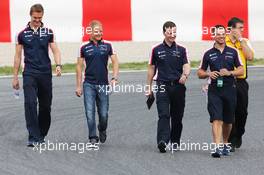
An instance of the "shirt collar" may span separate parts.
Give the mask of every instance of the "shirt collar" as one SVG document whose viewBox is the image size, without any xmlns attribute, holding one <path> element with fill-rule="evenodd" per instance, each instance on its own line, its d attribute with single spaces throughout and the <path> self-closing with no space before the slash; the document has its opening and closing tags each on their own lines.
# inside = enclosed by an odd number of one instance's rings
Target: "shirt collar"
<svg viewBox="0 0 264 175">
<path fill-rule="evenodd" d="M 27 23 L 27 28 L 34 31 L 34 29 L 32 27 L 31 29 L 30 22 Z M 36 30 L 38 30 L 44 26 L 44 24 L 45 23 L 41 22 L 41 26 Z"/>
<path fill-rule="evenodd" d="M 99 44 L 103 43 L 103 39 L 102 39 L 98 41 L 97 40 L 97 44 Z M 95 44 L 95 42 L 93 40 L 89 39 L 89 42 L 93 44 L 94 46 Z"/>
<path fill-rule="evenodd" d="M 170 47 L 165 41 L 164 39 L 163 41 L 163 45 L 165 45 L 165 46 L 170 48 L 176 46 L 176 42 L 174 41 Z"/>
<path fill-rule="evenodd" d="M 215 42 L 213 48 L 215 51 L 221 52 L 220 51 L 220 50 L 215 47 Z M 224 49 L 222 53 L 226 53 L 225 52 L 227 48 L 227 46 L 226 43 Z"/>
</svg>

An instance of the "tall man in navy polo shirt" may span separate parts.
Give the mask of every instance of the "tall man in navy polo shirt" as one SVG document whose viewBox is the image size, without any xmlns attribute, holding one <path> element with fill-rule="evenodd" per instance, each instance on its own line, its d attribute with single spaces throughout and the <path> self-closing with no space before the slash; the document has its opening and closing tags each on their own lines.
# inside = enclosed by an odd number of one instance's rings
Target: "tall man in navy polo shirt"
<svg viewBox="0 0 264 175">
<path fill-rule="evenodd" d="M 44 12 L 44 10 L 41 4 L 36 4 L 31 7 L 30 12 L 31 20 L 28 24 L 25 29 L 18 34 L 16 44 L 16 51 L 14 61 L 14 76 L 12 85 L 14 89 L 19 89 L 19 83 L 18 76 L 19 70 L 21 63 L 21 59 L 22 49 L 24 49 L 24 62 L 25 64 L 23 74 L 23 85 L 25 101 L 24 105 L 25 109 L 25 116 L 27 129 L 29 133 L 28 142 L 28 146 L 34 146 L 35 143 L 40 143 L 44 142 L 44 138 L 47 134 L 50 127 L 51 118 L 50 113 L 51 113 L 52 93 L 52 72 L 51 63 L 48 52 L 50 47 L 53 53 L 56 66 L 56 72 L 57 76 L 61 76 L 61 57 L 60 52 L 54 40 L 54 35 L 51 29 L 46 28 L 43 26 L 42 19 Z M 37 110 L 37 102 L 39 105 L 39 110 Z"/>
<path fill-rule="evenodd" d="M 98 143 L 99 139 L 101 143 L 103 143 L 106 141 L 106 132 L 108 120 L 109 100 L 108 85 L 109 83 L 108 78 L 108 59 L 110 58 L 112 62 L 113 66 L 113 75 L 111 79 L 110 84 L 113 85 L 117 83 L 118 69 L 118 60 L 114 50 L 111 43 L 102 39 L 103 29 L 101 22 L 95 20 L 90 23 L 91 34 L 88 42 L 82 44 L 79 53 L 80 54 L 77 61 L 76 73 L 77 85 L 76 90 L 76 94 L 79 98 L 84 93 L 84 103 L 89 133 L 89 141 L 93 144 Z M 99 138 L 98 138 L 96 130 L 95 109 L 95 105 L 97 106 L 99 121 L 98 127 L 99 133 Z M 85 70 L 85 74 L 84 83 L 82 83 L 82 68 L 84 61 L 86 66 Z"/>
<path fill-rule="evenodd" d="M 228 140 L 234 120 L 235 115 L 236 103 L 236 94 L 235 77 L 243 75 L 243 65 L 239 57 L 239 55 L 236 49 L 226 46 L 225 40 L 226 32 L 224 26 L 220 25 L 216 25 L 213 31 L 215 43 L 213 48 L 209 49 L 204 55 L 199 69 L 197 73 L 199 78 L 205 79 L 206 78 L 210 78 L 211 82 L 209 86 L 208 93 L 208 111 L 210 115 L 210 121 L 212 124 L 212 129 L 213 141 L 216 146 L 215 152 L 212 153 L 212 157 L 218 158 L 222 155 L 229 155 L 230 148 L 232 148 L 228 144 Z M 207 72 L 208 66 L 209 66 L 211 71 Z M 222 144 L 222 137 L 223 141 L 224 144 Z"/>
<path fill-rule="evenodd" d="M 180 144 L 180 140 L 183 126 L 182 121 L 185 105 L 185 92 L 186 90 L 185 83 L 190 73 L 190 64 L 187 57 L 187 49 L 175 43 L 176 35 L 176 24 L 170 21 L 164 23 L 163 27 L 164 41 L 161 43 L 153 47 L 149 64 L 148 69 L 147 84 L 149 88 L 147 95 L 152 94 L 152 84 L 153 78 L 157 81 L 157 85 L 159 86 L 156 96 L 157 100 L 157 107 L 159 118 L 158 122 L 157 135 L 157 141 L 158 147 L 161 153 L 166 152 L 167 143 L 171 142 L 175 149 Z"/>
</svg>

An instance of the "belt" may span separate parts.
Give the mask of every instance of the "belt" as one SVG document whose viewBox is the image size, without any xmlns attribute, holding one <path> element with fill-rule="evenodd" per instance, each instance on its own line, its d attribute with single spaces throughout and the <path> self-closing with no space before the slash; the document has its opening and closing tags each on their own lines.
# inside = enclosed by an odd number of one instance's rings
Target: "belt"
<svg viewBox="0 0 264 175">
<path fill-rule="evenodd" d="M 180 85 L 179 80 L 175 80 L 171 81 L 158 81 L 157 84 L 159 85 L 163 85 L 170 86 L 179 85 L 179 83 Z"/>
<path fill-rule="evenodd" d="M 236 82 L 245 82 L 247 80 L 245 79 L 238 78 L 237 77 Z"/>
<path fill-rule="evenodd" d="M 226 87 L 230 87 L 235 86 L 235 83 L 224 83 L 223 87 L 222 88 Z M 218 85 L 216 83 L 212 83 L 208 85 L 210 86 L 209 87 L 213 88 L 222 89 L 216 86 Z"/>
</svg>

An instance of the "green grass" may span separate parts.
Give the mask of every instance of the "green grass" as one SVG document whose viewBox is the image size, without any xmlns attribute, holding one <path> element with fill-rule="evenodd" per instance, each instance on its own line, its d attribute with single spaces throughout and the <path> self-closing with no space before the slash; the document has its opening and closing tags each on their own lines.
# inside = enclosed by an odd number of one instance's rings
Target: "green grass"
<svg viewBox="0 0 264 175">
<path fill-rule="evenodd" d="M 131 63 L 121 63 L 119 66 L 120 70 L 146 70 L 147 68 L 148 62 L 133 62 Z M 0 67 L 0 75 L 12 75 L 13 73 L 13 68 L 10 66 L 3 66 L 5 67 Z M 76 64 L 64 64 L 63 67 L 63 73 L 71 73 L 75 72 L 75 68 Z M 248 62 L 248 65 L 252 66 L 253 65 L 264 65 L 264 59 L 254 59 L 254 61 Z M 191 67 L 198 67 L 200 63 L 200 61 L 192 61 L 191 63 Z M 109 68 L 110 71 L 112 69 L 112 65 L 110 63 Z M 53 65 L 53 69 L 54 71 L 54 67 Z M 21 71 L 20 69 L 20 73 L 21 75 Z"/>
<path fill-rule="evenodd" d="M 10 75 L 14 72 L 13 71 L 12 67 L 6 66 L 2 67 L 0 67 L 0 75 Z M 21 71 L 20 72 L 21 74 Z"/>
<path fill-rule="evenodd" d="M 264 58 L 262 59 L 254 59 L 253 61 L 249 61 L 248 64 L 250 66 L 264 65 Z"/>
<path fill-rule="evenodd" d="M 131 63 L 121 63 L 119 66 L 120 70 L 146 70 L 147 68 L 148 62 L 133 62 Z M 112 64 L 110 64 L 109 67 L 110 71 L 112 68 Z"/>
</svg>

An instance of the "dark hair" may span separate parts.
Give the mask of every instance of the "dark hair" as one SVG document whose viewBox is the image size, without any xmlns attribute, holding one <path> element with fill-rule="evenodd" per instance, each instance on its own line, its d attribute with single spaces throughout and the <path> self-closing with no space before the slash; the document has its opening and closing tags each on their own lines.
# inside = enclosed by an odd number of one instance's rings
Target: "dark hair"
<svg viewBox="0 0 264 175">
<path fill-rule="evenodd" d="M 163 26 L 163 32 L 167 32 L 166 31 L 167 28 L 171 28 L 176 27 L 176 24 L 175 23 L 171 21 L 168 21 L 164 23 Z"/>
<path fill-rule="evenodd" d="M 31 6 L 30 10 L 30 14 L 31 16 L 33 12 L 44 13 L 44 9 L 42 5 L 40 4 L 33 4 L 35 5 Z"/>
<path fill-rule="evenodd" d="M 226 29 L 224 28 L 226 27 L 220 24 L 216 25 L 213 27 L 211 32 L 213 32 L 211 33 L 215 35 L 216 29 L 223 28 L 225 31 Z"/>
<path fill-rule="evenodd" d="M 228 22 L 228 27 L 230 27 L 235 28 L 237 23 L 242 23 L 243 25 L 244 21 L 243 20 L 236 17 L 232 17 Z"/>
</svg>

